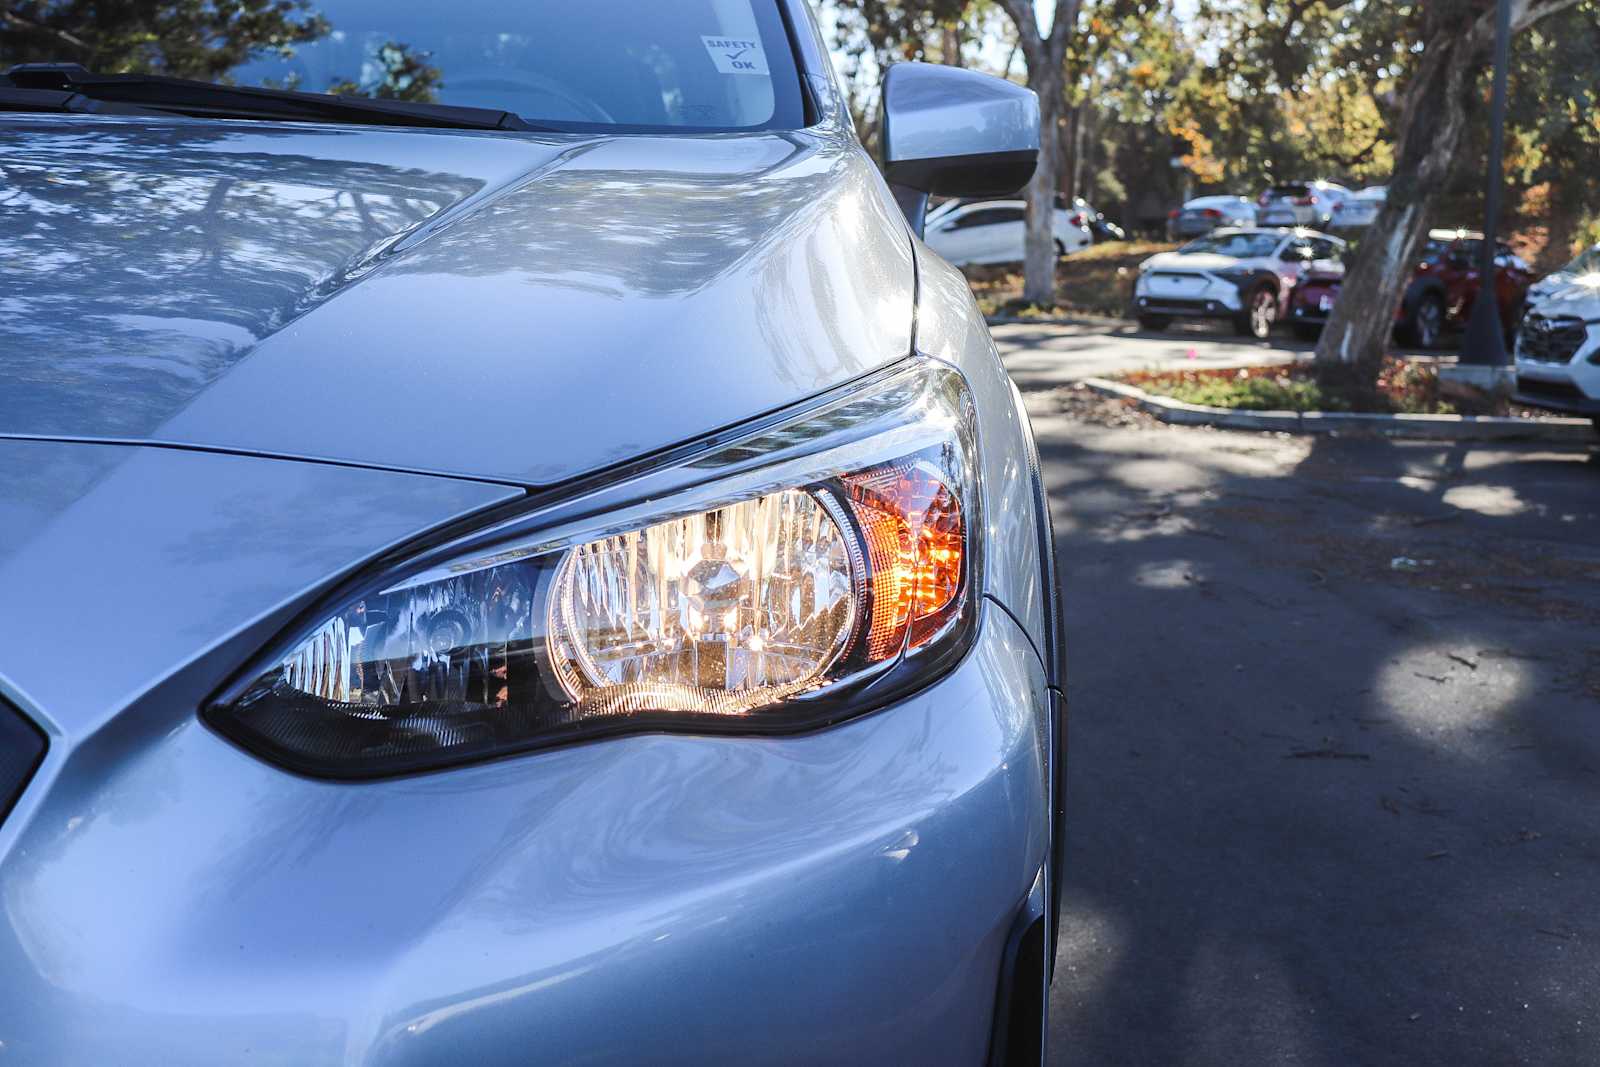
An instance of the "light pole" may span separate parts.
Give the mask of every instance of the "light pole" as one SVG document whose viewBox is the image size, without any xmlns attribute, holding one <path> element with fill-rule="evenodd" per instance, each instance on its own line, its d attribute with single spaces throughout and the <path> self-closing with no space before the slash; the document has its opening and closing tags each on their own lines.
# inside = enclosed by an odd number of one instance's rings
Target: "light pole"
<svg viewBox="0 0 1600 1067">
<path fill-rule="evenodd" d="M 1480 251 L 1478 295 L 1474 302 L 1461 349 L 1461 363 L 1504 368 L 1511 362 L 1504 343 L 1504 331 L 1498 305 L 1496 265 L 1496 249 L 1503 180 L 1503 143 L 1510 36 L 1510 0 L 1498 0 L 1494 57 L 1489 160 L 1486 178 L 1484 240 Z"/>
</svg>

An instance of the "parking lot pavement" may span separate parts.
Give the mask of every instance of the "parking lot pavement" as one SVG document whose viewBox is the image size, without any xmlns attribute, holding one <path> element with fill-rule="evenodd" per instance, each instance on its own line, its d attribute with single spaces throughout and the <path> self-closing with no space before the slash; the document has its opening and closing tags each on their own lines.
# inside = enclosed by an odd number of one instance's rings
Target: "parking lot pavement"
<svg viewBox="0 0 1600 1067">
<path fill-rule="evenodd" d="M 1059 964 L 1053 992 L 1052 1061 L 1061 1064 L 1592 1064 L 1600 1061 L 1600 463 L 1588 450 L 1236 433 L 1144 423 L 1108 400 L 1035 390 L 1030 396 L 1057 528 L 1069 655 L 1068 859 Z"/>
<path fill-rule="evenodd" d="M 1085 378 L 1151 369 L 1222 368 L 1310 360 L 1315 346 L 1280 333 L 1265 342 L 1236 337 L 1226 326 L 1212 323 L 1178 324 L 1164 331 L 1143 331 L 1135 323 L 1108 321 L 1070 325 L 1013 323 L 993 326 L 991 331 L 1009 371 L 1023 390 L 1050 388 Z"/>
</svg>

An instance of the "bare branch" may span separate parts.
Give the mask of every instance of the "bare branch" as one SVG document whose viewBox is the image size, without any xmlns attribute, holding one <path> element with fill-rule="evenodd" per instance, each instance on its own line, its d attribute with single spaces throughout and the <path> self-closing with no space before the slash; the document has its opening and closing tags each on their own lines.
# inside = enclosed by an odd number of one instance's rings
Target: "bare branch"
<svg viewBox="0 0 1600 1067">
<path fill-rule="evenodd" d="M 93 50 L 91 45 L 77 37 L 65 31 L 23 18 L 9 11 L 0 10 L 0 23 L 8 24 L 24 31 L 44 34 L 86 53 Z"/>
<path fill-rule="evenodd" d="M 1542 19 L 1577 6 L 1582 0 L 1512 0 L 1511 19 L 1511 35 L 1522 32 Z M 1477 20 L 1471 32 L 1471 47 L 1475 50 L 1486 48 L 1494 40 L 1496 19 L 1496 5 L 1492 4 Z"/>
</svg>

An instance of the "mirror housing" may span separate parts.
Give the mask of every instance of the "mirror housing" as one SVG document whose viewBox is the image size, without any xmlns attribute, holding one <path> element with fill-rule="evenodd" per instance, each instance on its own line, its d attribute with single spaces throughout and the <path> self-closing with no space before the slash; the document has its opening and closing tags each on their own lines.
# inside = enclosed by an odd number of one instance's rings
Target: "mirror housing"
<svg viewBox="0 0 1600 1067">
<path fill-rule="evenodd" d="M 1039 155 L 1039 106 L 1035 92 L 995 77 L 962 68 L 923 63 L 906 62 L 890 65 L 883 78 L 881 138 L 884 174 L 919 235 L 928 196 L 997 197 L 1012 195 L 1032 178 Z"/>
</svg>

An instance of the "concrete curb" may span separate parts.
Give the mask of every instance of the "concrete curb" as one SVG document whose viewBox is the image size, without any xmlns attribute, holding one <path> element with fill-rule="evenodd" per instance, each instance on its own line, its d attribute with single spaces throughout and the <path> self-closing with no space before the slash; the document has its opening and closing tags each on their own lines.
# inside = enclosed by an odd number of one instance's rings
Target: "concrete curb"
<svg viewBox="0 0 1600 1067">
<path fill-rule="evenodd" d="M 1081 383 L 1098 394 L 1134 400 L 1142 410 L 1165 422 L 1178 425 L 1205 426 L 1239 430 L 1302 433 L 1344 433 L 1443 440 L 1526 440 L 1586 444 L 1599 440 L 1589 419 L 1569 418 L 1534 420 L 1509 417 L 1412 414 L 1388 414 L 1273 411 L 1246 411 L 1190 404 L 1148 393 L 1138 387 L 1102 378 L 1089 378 Z"/>
</svg>

